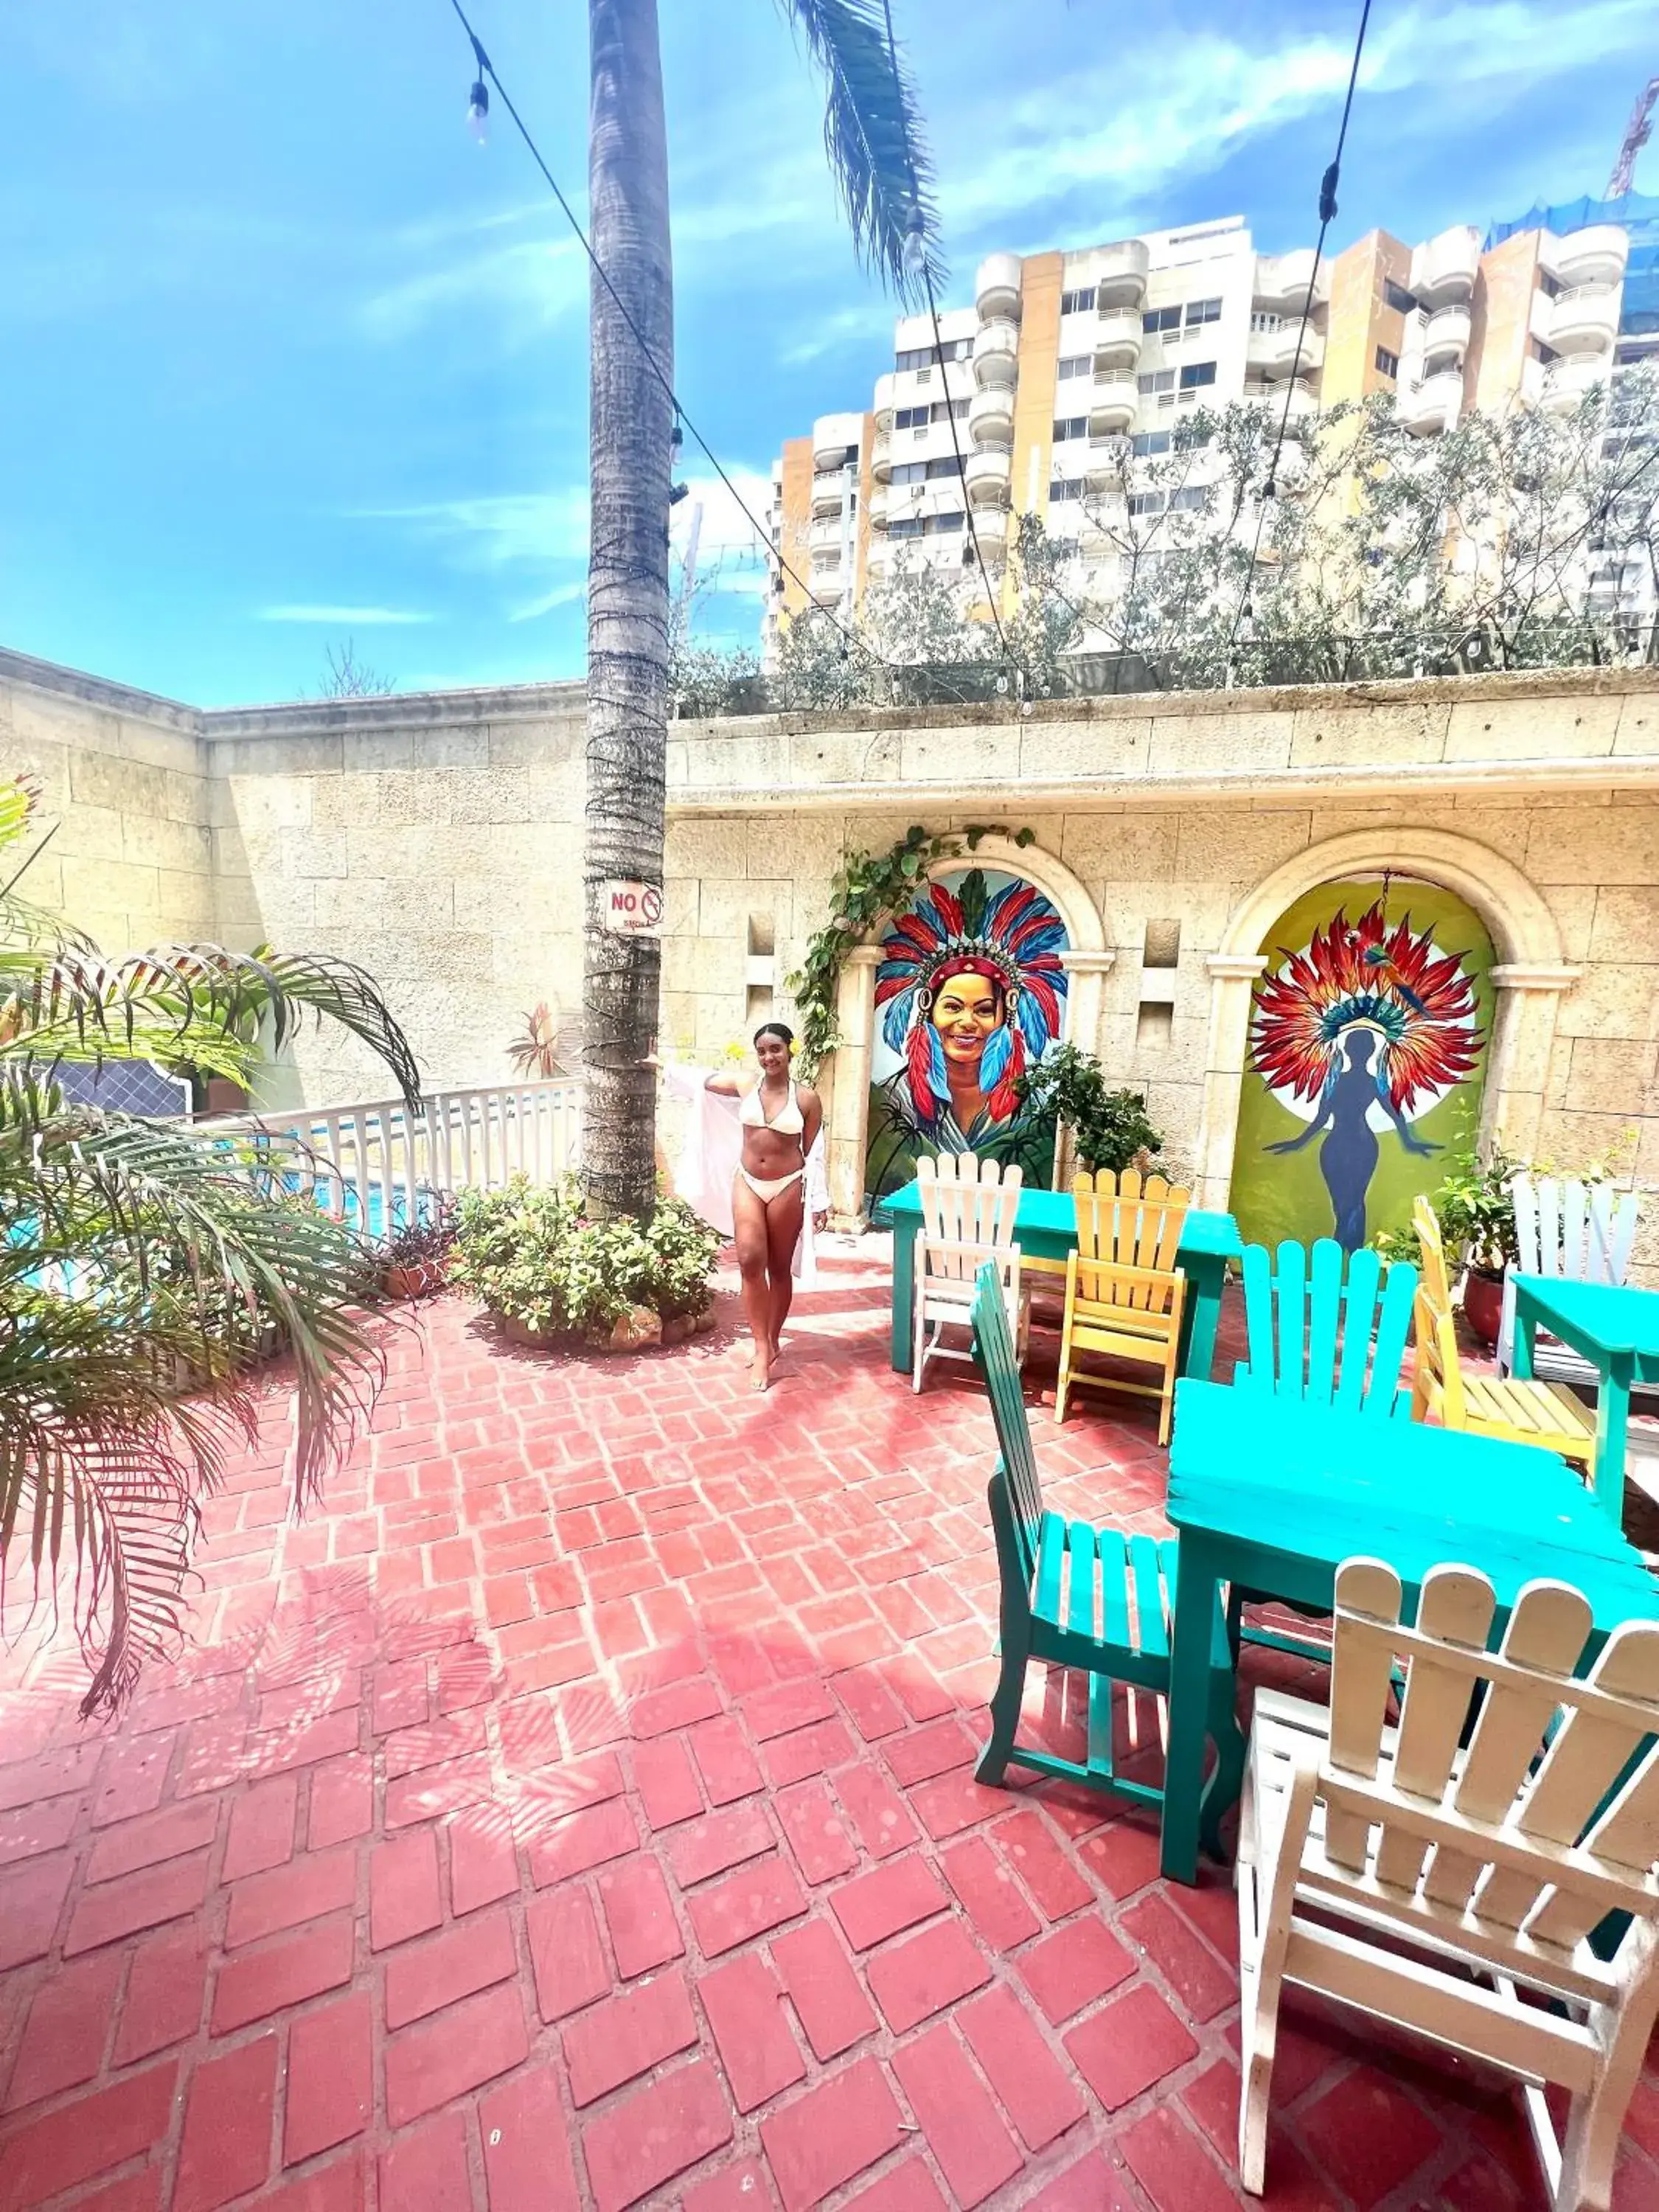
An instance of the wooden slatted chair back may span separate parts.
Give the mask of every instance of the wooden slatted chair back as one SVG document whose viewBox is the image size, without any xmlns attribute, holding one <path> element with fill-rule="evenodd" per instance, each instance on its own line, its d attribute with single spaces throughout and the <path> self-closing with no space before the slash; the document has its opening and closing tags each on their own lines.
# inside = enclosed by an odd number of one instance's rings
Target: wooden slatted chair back
<svg viewBox="0 0 1659 2212">
<path fill-rule="evenodd" d="M 1413 1224 L 1419 1243 L 1422 1289 L 1432 1304 L 1449 1312 L 1452 1303 L 1449 1279 L 1437 1218 L 1426 1197 L 1420 1195 L 1413 1202 Z"/>
<path fill-rule="evenodd" d="M 1036 1566 L 1043 1502 L 1017 1361 L 1016 1348 L 1006 1304 L 995 1263 L 987 1261 L 979 1270 L 972 1310 L 975 1355 L 986 1377 L 1014 1531 L 1024 1571 L 1024 1588 L 1029 1588 Z"/>
<path fill-rule="evenodd" d="M 1439 1565 L 1425 1578 L 1415 1621 L 1402 1622 L 1401 1580 L 1386 1563 L 1354 1558 L 1338 1571 L 1328 1749 L 1316 1787 L 1326 1812 L 1322 1862 L 1310 1889 L 1364 1905 L 1400 1930 L 1470 1951 L 1502 1973 L 1570 1998 L 1611 1997 L 1620 1987 L 1618 1963 L 1604 1967 L 1578 1947 L 1610 1911 L 1625 1911 L 1643 1923 L 1659 1920 L 1659 1621 L 1626 1621 L 1615 1629 L 1585 1676 L 1577 1674 L 1594 1623 L 1589 1601 L 1568 1583 L 1538 1580 L 1519 1591 L 1498 1652 L 1487 1650 L 1497 1606 L 1491 1582 L 1467 1565 Z M 1406 1684 L 1396 1735 L 1387 1733 L 1392 1680 L 1403 1665 Z M 1474 1692 L 1485 1692 L 1467 1752 L 1460 1751 Z M 1552 2031 L 1584 2039 L 1584 2030 L 1551 2021 Z"/>
<path fill-rule="evenodd" d="M 1169 1312 L 1175 1294 L 1172 1280 L 1192 1190 L 1130 1169 L 1118 1175 L 1109 1170 L 1078 1173 L 1072 1182 L 1078 1234 L 1079 1294 L 1089 1301 L 1157 1313 Z M 1146 1279 L 1151 1275 L 1163 1275 L 1163 1282 Z"/>
<path fill-rule="evenodd" d="M 1397 1411 L 1418 1282 L 1417 1272 L 1407 1264 L 1390 1264 L 1385 1274 L 1378 1255 L 1366 1248 L 1347 1256 L 1334 1239 L 1321 1238 L 1309 1250 L 1298 1243 L 1281 1242 L 1273 1255 L 1261 1245 L 1248 1246 L 1242 1259 L 1249 1349 L 1248 1368 L 1237 1379 L 1249 1386 L 1271 1389 L 1276 1395 L 1388 1418 Z"/>
<path fill-rule="evenodd" d="M 1413 1206 L 1413 1224 L 1419 1241 L 1422 1266 L 1413 1311 L 1416 1353 L 1413 1392 L 1413 1415 L 1419 1419 L 1430 1414 L 1448 1428 L 1462 1429 L 1468 1425 L 1467 1403 L 1443 1248 L 1437 1220 L 1427 1199 L 1419 1195 Z"/>
<path fill-rule="evenodd" d="M 917 1160 L 917 1182 L 922 1213 L 926 1269 L 930 1273 L 963 1281 L 973 1279 L 988 1248 L 1011 1248 L 1016 1241 L 1016 1219 L 1023 1178 L 1022 1168 L 966 1153 Z"/>
<path fill-rule="evenodd" d="M 1626 1279 L 1638 1224 L 1638 1200 L 1633 1193 L 1619 1194 L 1607 1182 L 1588 1186 L 1577 1178 L 1565 1180 L 1517 1175 L 1510 1185 L 1515 1208 L 1520 1272 L 1568 1279 L 1619 1285 Z"/>
</svg>

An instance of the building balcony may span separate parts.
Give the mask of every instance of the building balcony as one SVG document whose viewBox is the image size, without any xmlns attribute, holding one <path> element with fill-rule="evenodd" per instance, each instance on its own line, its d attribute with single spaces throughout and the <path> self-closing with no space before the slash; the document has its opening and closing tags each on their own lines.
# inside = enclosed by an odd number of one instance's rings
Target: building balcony
<svg viewBox="0 0 1659 2212">
<path fill-rule="evenodd" d="M 818 552 L 832 549 L 838 560 L 848 534 L 846 520 L 838 515 L 830 519 L 813 521 L 810 526 L 807 535 L 809 546 L 813 550 L 815 559 Z"/>
<path fill-rule="evenodd" d="M 888 526 L 892 493 L 890 484 L 884 483 L 872 485 L 868 499 L 866 513 L 871 529 L 876 532 L 884 532 Z"/>
<path fill-rule="evenodd" d="M 1121 307 L 1139 307 L 1145 296 L 1149 265 L 1149 250 L 1142 240 L 1125 240 L 1102 250 L 1095 258 L 1095 279 L 1097 307 L 1103 310 Z"/>
<path fill-rule="evenodd" d="M 994 386 L 1012 387 L 1017 379 L 1019 333 L 1018 325 L 1008 318 L 998 318 L 984 324 L 975 340 L 972 363 L 975 384 L 981 390 Z"/>
<path fill-rule="evenodd" d="M 890 430 L 878 430 L 872 441 L 871 465 L 873 482 L 884 483 L 889 481 L 893 463 L 893 436 Z"/>
<path fill-rule="evenodd" d="M 1399 420 L 1407 431 L 1418 436 L 1438 435 L 1457 426 L 1463 400 L 1463 380 L 1461 369 L 1435 373 L 1400 392 L 1397 403 Z"/>
<path fill-rule="evenodd" d="M 1018 320 L 1020 312 L 1022 285 L 1022 264 L 1019 257 L 1010 253 L 994 253 L 981 263 L 975 279 L 975 305 L 981 324 L 998 319 Z"/>
<path fill-rule="evenodd" d="M 1011 456 L 1006 450 L 992 448 L 969 454 L 965 463 L 964 480 L 968 499 L 975 507 L 1006 504 L 1010 495 Z"/>
<path fill-rule="evenodd" d="M 1480 258 L 1480 234 L 1473 226 L 1456 225 L 1415 247 L 1410 265 L 1409 288 L 1420 306 L 1429 310 L 1456 301 L 1468 301 L 1472 293 Z"/>
<path fill-rule="evenodd" d="M 1277 416 L 1293 422 L 1304 420 L 1318 412 L 1318 399 L 1309 380 L 1299 375 L 1293 380 L 1268 382 L 1245 383 L 1241 396 L 1244 402 L 1261 405 L 1273 410 Z M 1284 415 L 1288 398 L 1288 416 Z"/>
<path fill-rule="evenodd" d="M 1299 318 L 1308 304 L 1310 292 L 1316 306 L 1328 297 L 1329 266 L 1322 263 L 1316 270 L 1314 248 L 1304 247 L 1275 256 L 1257 256 L 1253 282 L 1253 299 L 1256 306 Z"/>
<path fill-rule="evenodd" d="M 1617 286 L 1623 282 L 1629 251 L 1629 234 L 1621 225 L 1595 225 L 1563 238 L 1546 231 L 1540 241 L 1540 265 L 1559 283 L 1568 288 L 1598 285 Z"/>
<path fill-rule="evenodd" d="M 1121 488 L 1129 453 L 1128 443 L 1123 436 L 1109 434 L 1090 439 L 1083 466 L 1084 479 L 1091 492 Z"/>
<path fill-rule="evenodd" d="M 1088 422 L 1091 438 L 1127 431 L 1134 420 L 1140 400 L 1134 377 L 1110 373 L 1095 377 L 1090 397 Z"/>
<path fill-rule="evenodd" d="M 1611 349 L 1618 331 L 1622 297 L 1620 285 L 1582 285 L 1562 292 L 1547 303 L 1547 332 L 1537 333 L 1558 353 L 1576 355 L 1607 353 Z"/>
<path fill-rule="evenodd" d="M 814 568 L 809 580 L 809 587 L 812 599 L 820 606 L 838 607 L 843 595 L 843 585 L 839 567 L 823 572 Z"/>
<path fill-rule="evenodd" d="M 877 435 L 886 430 L 890 430 L 894 409 L 896 404 L 895 391 L 896 372 L 888 371 L 877 379 L 874 388 L 873 411 Z"/>
<path fill-rule="evenodd" d="M 991 386 L 975 393 L 969 404 L 967 422 L 970 440 L 976 447 L 1006 447 L 1012 444 L 1013 401 L 1011 386 Z"/>
<path fill-rule="evenodd" d="M 1010 510 L 1005 506 L 975 505 L 973 515 L 974 538 L 988 562 L 1001 557 L 1008 544 L 1013 526 Z"/>
<path fill-rule="evenodd" d="M 1110 308 L 1102 313 L 1098 317 L 1093 349 L 1096 371 L 1136 368 L 1140 359 L 1143 340 L 1140 311 L 1137 308 Z"/>
<path fill-rule="evenodd" d="M 1557 361 L 1542 372 L 1542 386 L 1540 403 L 1547 410 L 1558 415 L 1573 414 L 1590 392 L 1607 386 L 1610 381 L 1610 364 L 1601 356 L 1589 355 Z"/>
<path fill-rule="evenodd" d="M 1247 340 L 1247 368 L 1252 375 L 1273 382 L 1290 376 L 1295 368 L 1298 375 L 1317 373 L 1323 364 L 1324 336 L 1310 324 L 1304 331 L 1298 315 L 1296 319 L 1286 320 L 1275 331 L 1251 331 Z"/>
<path fill-rule="evenodd" d="M 1422 353 L 1425 371 L 1431 373 L 1454 362 L 1462 366 L 1471 337 L 1471 318 L 1468 305 L 1458 303 L 1444 307 L 1426 316 L 1421 327 Z"/>
<path fill-rule="evenodd" d="M 823 471 L 813 477 L 811 496 L 811 511 L 814 516 L 839 515 L 845 502 L 846 480 L 842 470 Z"/>
<path fill-rule="evenodd" d="M 862 442 L 863 418 L 860 413 L 842 411 L 819 418 L 813 425 L 813 453 L 815 468 L 826 469 L 842 465 L 849 448 L 856 449 Z"/>
</svg>

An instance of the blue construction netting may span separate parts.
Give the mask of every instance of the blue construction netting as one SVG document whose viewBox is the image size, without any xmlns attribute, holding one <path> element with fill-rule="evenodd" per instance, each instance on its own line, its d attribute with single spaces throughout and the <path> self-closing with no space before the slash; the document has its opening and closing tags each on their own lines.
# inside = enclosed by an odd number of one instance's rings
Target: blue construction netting
<svg viewBox="0 0 1659 2212">
<path fill-rule="evenodd" d="M 1596 199 L 1587 197 L 1551 206 L 1536 205 L 1517 221 L 1492 225 L 1484 244 L 1486 252 L 1516 234 L 1545 228 L 1563 237 L 1595 225 L 1613 224 L 1625 228 L 1630 234 L 1630 251 L 1625 276 L 1620 329 L 1626 335 L 1651 335 L 1659 331 L 1659 196 L 1631 192 L 1613 199 Z"/>
</svg>

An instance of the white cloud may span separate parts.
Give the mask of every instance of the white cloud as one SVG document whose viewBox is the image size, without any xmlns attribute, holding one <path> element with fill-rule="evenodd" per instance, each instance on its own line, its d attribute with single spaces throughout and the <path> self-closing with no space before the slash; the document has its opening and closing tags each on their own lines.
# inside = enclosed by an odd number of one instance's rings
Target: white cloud
<svg viewBox="0 0 1659 2212">
<path fill-rule="evenodd" d="M 562 605 L 585 599 L 587 589 L 586 580 L 583 578 L 558 586 L 527 604 L 508 610 L 508 619 L 514 623 L 539 617 Z"/>
<path fill-rule="evenodd" d="M 401 280 L 376 293 L 362 304 L 358 317 L 366 335 L 385 343 L 412 336 L 439 317 L 455 319 L 485 317 L 493 339 L 504 319 L 516 336 L 534 336 L 586 302 L 587 264 L 575 239 L 524 240 L 487 252 L 469 251 L 458 259 Z"/>
<path fill-rule="evenodd" d="M 259 609 L 257 618 L 264 622 L 319 625 L 335 627 L 365 627 L 415 625 L 431 623 L 435 617 L 426 612 L 377 606 L 349 606 L 291 603 Z"/>
<path fill-rule="evenodd" d="M 408 522 L 420 535 L 449 540 L 459 548 L 464 565 L 497 568 L 530 562 L 540 563 L 586 560 L 589 495 L 584 484 L 547 493 L 524 493 L 461 498 L 404 507 L 366 511 L 368 519 Z"/>
</svg>

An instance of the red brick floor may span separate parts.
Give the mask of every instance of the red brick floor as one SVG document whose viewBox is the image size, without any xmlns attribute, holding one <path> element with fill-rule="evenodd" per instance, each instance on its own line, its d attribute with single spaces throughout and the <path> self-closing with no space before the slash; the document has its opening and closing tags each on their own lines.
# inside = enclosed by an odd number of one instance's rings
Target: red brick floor
<svg viewBox="0 0 1659 2212">
<path fill-rule="evenodd" d="M 1198 2212 L 1237 2204 L 1234 1905 L 1222 1875 L 1190 1892 L 1159 1882 L 1151 1828 L 1069 1789 L 975 1785 L 996 1582 L 982 1500 L 992 1430 L 972 1381 L 944 1376 L 918 1401 L 884 1365 L 885 1277 L 848 1260 L 802 1310 L 784 1375 L 757 1401 L 730 1331 L 636 1363 L 554 1363 L 503 1349 L 461 1301 L 440 1303 L 398 1339 L 374 1431 L 308 1521 L 290 1525 L 281 1464 L 286 1403 L 274 1393 L 266 1440 L 210 1508 L 190 1651 L 102 1732 L 75 1722 L 76 1668 L 15 1654 L 0 1699 L 0 2206 L 189 2212 L 247 2203 L 287 2212 L 550 2212 L 645 2203 L 705 2212 L 828 2204 L 887 2212 L 982 2205 Z M 1293 2009 L 1280 2037 L 1268 2206 L 1505 2212 L 1544 2203 L 1513 2099 L 1462 2068 Z M 1052 1500 L 1077 1510 L 1156 1528 L 1164 1476 L 1147 1424 L 1091 1399 L 1062 1433 L 1033 1413 Z M 1616 2203 L 1659 2208 L 1659 2073 L 1638 2092 Z M 1065 1683 L 1036 1680 L 1033 1722 L 1066 1732 Z"/>
</svg>

